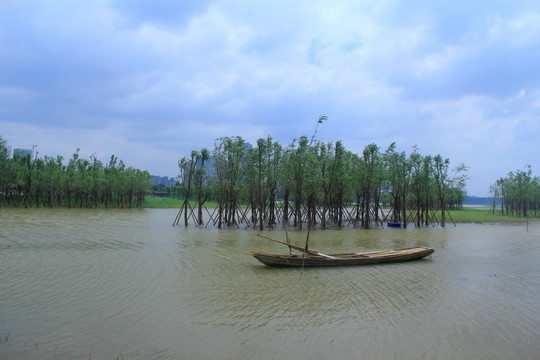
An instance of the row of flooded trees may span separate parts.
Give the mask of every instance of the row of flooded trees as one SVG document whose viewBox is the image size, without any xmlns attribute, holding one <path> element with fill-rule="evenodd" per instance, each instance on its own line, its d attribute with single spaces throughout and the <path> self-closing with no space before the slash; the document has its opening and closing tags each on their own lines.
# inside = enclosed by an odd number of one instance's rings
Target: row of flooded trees
<svg viewBox="0 0 540 360">
<path fill-rule="evenodd" d="M 151 183 L 151 176 L 147 171 L 143 171 L 126 166 L 122 160 L 113 155 L 107 164 L 103 163 L 93 155 L 88 159 L 81 158 L 79 154 L 79 148 L 65 164 L 62 156 L 38 158 L 32 158 L 31 154 L 10 157 L 10 150 L 5 140 L 0 137 L 0 206 L 23 207 L 82 207 L 86 208 L 107 207 L 143 207 L 144 198 Z"/>
<path fill-rule="evenodd" d="M 502 215 L 511 215 L 521 217 L 536 216 L 540 216 L 540 180 L 537 176 L 533 176 L 531 166 L 527 165 L 524 170 L 511 171 L 506 177 L 499 178 L 494 184 L 490 186 L 490 194 L 492 198 L 492 212 L 495 213 L 496 209 L 496 204 L 500 203 L 500 210 Z"/>
<path fill-rule="evenodd" d="M 258 228 L 272 227 L 279 223 L 292 225 L 299 228 L 306 224 L 322 226 L 343 226 L 350 223 L 366 228 L 380 224 L 385 220 L 399 222 L 406 226 L 409 221 L 419 227 L 434 222 L 435 210 L 441 210 L 440 223 L 444 227 L 447 209 L 461 207 L 465 193 L 466 167 L 462 165 L 451 170 L 449 159 L 439 156 L 422 156 L 416 148 L 410 155 L 397 150 L 395 144 L 391 144 L 384 152 L 375 144 L 368 144 L 360 155 L 345 149 L 341 142 L 325 143 L 303 136 L 285 148 L 270 137 L 259 139 L 255 147 L 251 147 L 240 137 L 225 137 L 217 139 L 213 150 L 192 151 L 191 155 L 180 160 L 179 190 L 184 202 L 174 222 L 175 226 L 182 221 L 187 226 L 190 221 L 199 224 L 204 224 L 203 213 L 204 205 L 207 200 L 217 201 L 217 207 L 211 211 L 207 210 L 208 217 L 206 223 L 212 222 L 219 227 L 232 226 L 245 223 Z M 381 212 L 381 205 L 392 211 Z"/>
</svg>

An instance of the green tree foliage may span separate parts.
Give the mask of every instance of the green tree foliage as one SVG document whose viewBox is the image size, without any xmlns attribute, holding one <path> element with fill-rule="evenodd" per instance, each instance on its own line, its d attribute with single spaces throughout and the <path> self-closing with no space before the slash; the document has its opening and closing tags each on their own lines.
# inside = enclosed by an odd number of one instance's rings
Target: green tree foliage
<svg viewBox="0 0 540 360">
<path fill-rule="evenodd" d="M 10 157 L 10 150 L 5 140 L 0 137 L 0 206 L 21 207 L 79 207 L 83 208 L 112 207 L 139 207 L 143 206 L 145 195 L 151 184 L 151 177 L 148 172 L 130 167 L 126 168 L 124 163 L 120 161 L 113 155 L 109 163 L 105 166 L 93 153 L 88 160 L 80 158 L 78 148 L 66 165 L 62 156 L 53 157 L 33 158 L 29 155 Z"/>
<path fill-rule="evenodd" d="M 5 206 L 9 204 L 10 200 L 10 196 L 13 196 L 13 189 L 16 183 L 15 166 L 13 162 L 10 158 L 11 149 L 10 149 L 5 140 L 0 137 L 0 206 Z"/>
<path fill-rule="evenodd" d="M 450 162 L 449 158 L 443 159 L 441 155 L 437 155 L 432 158 L 431 165 L 435 182 L 436 195 L 439 202 L 439 206 L 441 210 L 441 226 L 445 227 L 446 217 L 446 206 L 449 197 L 455 198 L 459 193 L 456 194 L 456 189 L 458 190 L 464 188 L 467 178 L 466 173 L 467 169 L 465 165 L 461 165 L 457 167 L 450 173 Z"/>
<path fill-rule="evenodd" d="M 246 177 L 244 193 L 247 197 L 253 223 L 258 223 L 261 230 L 264 228 L 265 224 L 270 227 L 274 226 L 276 222 L 275 208 L 276 194 L 278 184 L 279 172 L 281 165 L 282 147 L 273 141 L 269 135 L 266 139 L 261 138 L 257 142 L 257 148 L 248 148 L 246 156 L 246 168 L 245 175 Z"/>
<path fill-rule="evenodd" d="M 422 157 L 419 153 L 417 148 L 415 147 L 414 152 L 409 155 L 409 162 L 411 167 L 410 180 L 409 204 L 414 210 L 413 215 L 416 227 L 419 227 L 423 224 L 428 225 L 430 217 L 429 210 L 433 200 L 433 193 L 432 189 L 433 183 L 431 163 L 431 156 Z"/>
<path fill-rule="evenodd" d="M 412 162 L 407 157 L 405 152 L 396 152 L 396 143 L 392 143 L 385 152 L 384 156 L 386 176 L 386 185 L 390 192 L 392 199 L 392 218 L 393 222 L 402 222 L 404 228 L 407 228 L 407 218 L 406 214 L 407 206 L 407 197 L 411 181 Z"/>
<path fill-rule="evenodd" d="M 383 154 L 377 144 L 368 144 L 360 156 L 346 150 L 341 142 L 325 143 L 302 136 L 284 148 L 270 137 L 259 139 L 255 147 L 249 147 L 241 137 L 224 137 L 216 140 L 212 153 L 214 169 L 206 168 L 199 159 L 199 151 L 180 162 L 180 182 L 184 188 L 185 204 L 190 200 L 200 202 L 199 196 L 188 190 L 192 172 L 197 184 L 206 184 L 205 195 L 218 202 L 217 215 L 214 220 L 218 227 L 237 226 L 239 222 L 248 222 L 260 229 L 275 226 L 279 221 L 301 229 L 305 224 L 327 226 L 342 226 L 348 221 L 365 228 L 379 225 L 384 221 L 380 207 L 383 201 L 392 209 L 392 220 L 405 224 L 412 221 L 416 226 L 427 225 L 434 221 L 435 210 L 459 207 L 465 194 L 466 167 L 462 165 L 451 169 L 449 159 L 444 159 L 440 156 L 422 156 L 416 148 L 410 155 L 396 150 L 396 144 L 391 144 Z M 189 209 L 184 205 L 185 217 Z M 248 206 L 239 208 L 240 203 Z"/>
<path fill-rule="evenodd" d="M 373 218 L 377 224 L 378 221 L 379 211 L 379 205 L 384 177 L 384 171 L 382 159 L 379 148 L 376 144 L 370 144 L 365 147 L 363 152 L 364 170 L 363 179 L 361 187 L 362 191 L 362 201 L 361 205 L 362 211 L 362 228 L 370 228 L 371 220 Z M 371 204 L 375 205 L 374 210 L 371 205 Z"/>
<path fill-rule="evenodd" d="M 214 150 L 215 170 L 217 181 L 216 199 L 219 205 L 218 214 L 218 226 L 221 228 L 224 224 L 228 226 L 237 225 L 237 211 L 242 183 L 241 180 L 245 180 L 244 174 L 246 170 L 244 166 L 246 159 L 245 141 L 240 137 L 222 137 L 216 141 Z"/>
<path fill-rule="evenodd" d="M 188 224 L 188 219 L 189 213 L 188 209 L 190 196 L 191 196 L 193 180 L 197 167 L 197 162 L 201 159 L 201 155 L 197 150 L 193 150 L 190 157 L 185 157 L 180 160 L 178 164 L 180 171 L 180 176 L 179 176 L 181 187 L 181 191 L 184 196 L 184 200 L 182 206 L 183 209 L 185 226 L 189 225 Z"/>
<path fill-rule="evenodd" d="M 178 177 L 178 185 L 180 194 L 183 195 L 183 200 L 181 212 L 184 214 L 184 223 L 186 227 L 189 222 L 188 220 L 192 211 L 190 203 L 190 199 L 195 197 L 197 202 L 197 215 L 196 222 L 199 226 L 203 224 L 203 215 L 202 208 L 209 196 L 210 192 L 210 184 L 211 180 L 206 178 L 206 164 L 210 159 L 210 151 L 204 147 L 201 151 L 192 151 L 191 156 L 182 158 L 178 163 L 180 173 Z M 177 225 L 181 214 L 179 213 L 173 224 Z"/>
<path fill-rule="evenodd" d="M 531 215 L 535 216 L 539 216 L 540 212 L 540 180 L 537 176 L 533 176 L 531 166 L 527 165 L 524 170 L 511 171 L 505 178 L 499 178 L 490 188 L 490 192 L 493 198 L 493 210 L 495 209 L 495 205 L 497 198 L 501 200 L 501 213 L 505 215 L 511 215 L 521 217 L 527 217 Z"/>
<path fill-rule="evenodd" d="M 209 184 L 205 181 L 206 169 L 205 165 L 210 159 L 210 152 L 207 148 L 203 148 L 200 153 L 200 165 L 197 169 L 195 175 L 196 189 L 197 193 L 198 215 L 197 220 L 199 225 L 203 225 L 203 218 L 202 207 L 207 200 L 209 196 Z"/>
</svg>

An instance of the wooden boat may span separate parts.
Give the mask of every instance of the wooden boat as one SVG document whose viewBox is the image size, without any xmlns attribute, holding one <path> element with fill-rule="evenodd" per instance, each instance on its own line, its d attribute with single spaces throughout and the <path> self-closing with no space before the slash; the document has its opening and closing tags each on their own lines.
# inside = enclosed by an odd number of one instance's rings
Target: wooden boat
<svg viewBox="0 0 540 360">
<path fill-rule="evenodd" d="M 434 249 L 426 247 L 411 248 L 392 250 L 375 251 L 371 252 L 355 253 L 323 254 L 310 250 L 303 254 L 288 254 L 284 255 L 267 253 L 253 252 L 252 255 L 262 263 L 269 266 L 290 267 L 304 267 L 327 266 L 345 266 L 360 265 L 377 264 L 417 260 L 433 254 Z"/>
</svg>

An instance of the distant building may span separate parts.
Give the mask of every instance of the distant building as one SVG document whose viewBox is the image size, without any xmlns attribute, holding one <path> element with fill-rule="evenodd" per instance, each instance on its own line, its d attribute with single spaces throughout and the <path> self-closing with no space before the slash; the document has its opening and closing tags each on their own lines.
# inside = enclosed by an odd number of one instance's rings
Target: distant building
<svg viewBox="0 0 540 360">
<path fill-rule="evenodd" d="M 30 155 L 31 159 L 32 158 L 34 157 L 33 150 L 29 149 L 28 149 L 17 148 L 13 150 L 13 158 L 21 158 L 26 155 Z"/>
<path fill-rule="evenodd" d="M 159 185 L 172 186 L 176 183 L 176 179 L 172 177 L 153 176 L 152 179 L 154 185 Z"/>
</svg>

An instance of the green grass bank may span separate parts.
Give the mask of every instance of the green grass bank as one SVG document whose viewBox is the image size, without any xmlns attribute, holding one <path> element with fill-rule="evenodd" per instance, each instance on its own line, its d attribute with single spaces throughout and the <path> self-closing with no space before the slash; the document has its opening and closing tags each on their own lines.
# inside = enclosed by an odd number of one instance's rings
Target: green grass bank
<svg viewBox="0 0 540 360">
<path fill-rule="evenodd" d="M 448 216 L 448 211 L 446 218 L 447 223 L 451 223 L 453 221 L 457 223 L 522 223 L 527 221 L 527 219 L 523 217 L 501 215 L 500 209 L 498 207 L 493 214 L 492 210 L 485 207 L 465 207 L 461 210 L 453 210 L 449 212 L 451 216 Z M 535 221 L 540 220 L 537 218 L 529 218 L 528 221 Z M 440 210 L 436 214 L 438 219 L 440 219 Z"/>
</svg>

